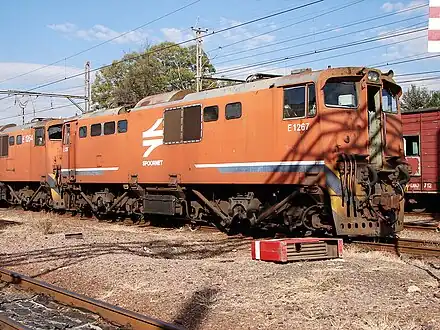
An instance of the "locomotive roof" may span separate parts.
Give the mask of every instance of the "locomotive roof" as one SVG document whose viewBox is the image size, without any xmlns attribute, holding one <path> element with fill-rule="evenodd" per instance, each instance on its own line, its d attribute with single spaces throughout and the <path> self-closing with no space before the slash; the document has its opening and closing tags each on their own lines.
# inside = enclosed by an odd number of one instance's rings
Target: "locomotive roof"
<svg viewBox="0 0 440 330">
<path fill-rule="evenodd" d="M 420 113 L 431 112 L 435 112 L 440 111 L 440 107 L 433 107 L 429 108 L 422 108 L 406 110 L 407 111 L 402 112 L 402 115 L 409 114 Z"/>
<path fill-rule="evenodd" d="M 293 85 L 308 82 L 316 82 L 323 71 L 329 71 L 338 72 L 341 74 L 345 73 L 351 75 L 364 69 L 369 69 L 364 67 L 342 67 L 340 68 L 330 68 L 314 71 L 308 70 L 283 76 L 264 79 L 248 82 L 244 82 L 236 85 L 197 92 L 192 92 L 188 90 L 181 90 L 148 96 L 139 101 L 133 108 L 128 108 L 124 106 L 108 109 L 101 109 L 91 112 L 66 118 L 46 118 L 42 119 L 22 125 L 8 125 L 0 126 L 0 134 L 3 133 L 36 127 L 45 125 L 49 121 L 57 120 L 68 121 L 75 119 L 79 119 L 121 114 L 133 111 L 145 110 L 159 106 L 164 106 L 171 107 L 183 102 L 193 102 L 227 95 L 236 94 L 283 86 Z M 439 109 L 418 109 L 410 112 L 434 111 Z"/>
</svg>

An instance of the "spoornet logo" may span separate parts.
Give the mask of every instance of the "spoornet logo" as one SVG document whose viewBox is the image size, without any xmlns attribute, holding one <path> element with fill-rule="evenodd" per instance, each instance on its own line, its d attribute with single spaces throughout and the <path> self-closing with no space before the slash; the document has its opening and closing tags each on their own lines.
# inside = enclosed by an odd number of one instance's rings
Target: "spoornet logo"
<svg viewBox="0 0 440 330">
<path fill-rule="evenodd" d="M 159 118 L 150 128 L 142 133 L 143 141 L 143 146 L 149 148 L 143 153 L 143 158 L 148 158 L 151 153 L 159 146 L 163 144 L 163 129 L 158 130 L 159 126 L 162 124 L 163 118 Z M 163 164 L 163 160 L 143 160 L 142 166 L 160 166 Z"/>
</svg>

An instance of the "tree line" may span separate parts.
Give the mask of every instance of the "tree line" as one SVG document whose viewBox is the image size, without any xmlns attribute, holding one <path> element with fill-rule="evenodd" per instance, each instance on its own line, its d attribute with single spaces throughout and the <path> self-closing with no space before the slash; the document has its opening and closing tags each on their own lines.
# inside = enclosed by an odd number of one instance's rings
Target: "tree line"
<svg viewBox="0 0 440 330">
<path fill-rule="evenodd" d="M 99 70 L 92 87 L 92 97 L 95 108 L 110 108 L 125 105 L 133 105 L 146 96 L 177 90 L 187 89 L 195 91 L 196 79 L 196 45 L 186 47 L 170 42 L 163 42 L 156 45 L 146 47 L 141 51 L 127 54 L 120 60 L 114 61 L 111 65 Z M 440 91 L 430 91 L 426 88 L 411 85 L 400 99 L 402 112 L 421 108 L 440 107 Z M 202 51 L 203 76 L 210 76 L 216 72 L 207 55 Z M 202 87 L 206 89 L 219 87 L 229 84 L 204 80 Z"/>
</svg>

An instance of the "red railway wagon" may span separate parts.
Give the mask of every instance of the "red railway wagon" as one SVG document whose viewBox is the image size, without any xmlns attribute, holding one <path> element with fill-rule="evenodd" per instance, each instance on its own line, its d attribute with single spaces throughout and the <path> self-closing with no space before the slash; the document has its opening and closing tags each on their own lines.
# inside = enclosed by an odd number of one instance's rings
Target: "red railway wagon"
<svg viewBox="0 0 440 330">
<path fill-rule="evenodd" d="M 419 109 L 403 113 L 402 114 L 405 156 L 411 168 L 411 178 L 407 192 L 407 208 L 410 210 L 424 210 L 438 207 L 435 203 L 439 201 L 440 184 L 440 108 L 428 108 L 426 109 Z"/>
</svg>

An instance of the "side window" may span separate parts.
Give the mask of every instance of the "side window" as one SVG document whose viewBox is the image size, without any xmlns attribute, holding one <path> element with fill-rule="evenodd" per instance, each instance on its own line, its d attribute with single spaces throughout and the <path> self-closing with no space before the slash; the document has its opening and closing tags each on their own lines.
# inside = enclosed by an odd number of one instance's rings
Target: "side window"
<svg viewBox="0 0 440 330">
<path fill-rule="evenodd" d="M 235 102 L 237 103 L 231 103 L 226 105 L 225 114 L 226 119 L 228 120 L 233 119 L 237 119 L 241 117 L 242 115 L 242 106 L 240 102 Z"/>
<path fill-rule="evenodd" d="M 15 144 L 15 137 L 14 136 L 10 136 L 9 139 L 9 145 L 12 146 Z"/>
<path fill-rule="evenodd" d="M 40 127 L 35 129 L 35 137 L 34 142 L 35 140 L 35 146 L 44 146 L 45 144 L 45 131 L 44 127 Z"/>
<path fill-rule="evenodd" d="M 128 124 L 127 120 L 120 120 L 119 122 L 118 120 L 117 129 L 118 133 L 123 133 L 127 132 L 128 128 Z"/>
<path fill-rule="evenodd" d="M 100 136 L 101 134 L 101 124 L 92 124 L 91 127 L 91 136 Z"/>
<path fill-rule="evenodd" d="M 64 129 L 63 141 L 63 145 L 69 145 L 70 143 L 70 124 L 65 124 Z"/>
<path fill-rule="evenodd" d="M 182 133 L 183 142 L 195 142 L 200 141 L 202 132 L 201 121 L 201 108 L 200 104 L 195 106 L 183 107 L 183 135 Z"/>
<path fill-rule="evenodd" d="M 16 143 L 17 145 L 21 145 L 22 143 L 22 135 L 17 135 L 16 139 Z"/>
<path fill-rule="evenodd" d="M 310 117 L 314 117 L 316 114 L 316 99 L 315 84 L 309 84 L 308 87 L 308 103 L 307 116 Z"/>
<path fill-rule="evenodd" d="M 419 136 L 404 136 L 404 144 L 405 156 L 420 156 L 420 141 Z"/>
<path fill-rule="evenodd" d="M 62 124 L 58 125 L 54 125 L 49 127 L 48 130 L 48 136 L 49 140 L 61 140 L 62 138 Z"/>
<path fill-rule="evenodd" d="M 110 135 L 115 133 L 115 123 L 113 120 L 112 122 L 108 122 L 104 123 L 104 135 Z"/>
<path fill-rule="evenodd" d="M 79 137 L 81 138 L 83 138 L 87 137 L 87 126 L 81 126 L 79 129 Z"/>
<path fill-rule="evenodd" d="M 3 157 L 8 156 L 8 146 L 9 148 L 8 141 L 8 135 L 3 135 L 5 136 L 0 136 L 0 157 Z"/>
<path fill-rule="evenodd" d="M 203 120 L 204 122 L 217 121 L 218 119 L 219 114 L 219 110 L 218 106 L 207 106 L 209 107 L 205 107 L 203 111 Z"/>
<path fill-rule="evenodd" d="M 306 89 L 304 85 L 299 87 L 284 88 L 284 102 L 283 115 L 283 119 L 300 118 L 305 117 L 305 113 L 306 95 L 305 91 Z"/>
</svg>

